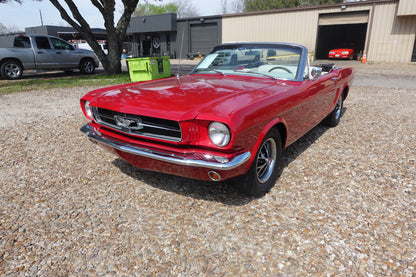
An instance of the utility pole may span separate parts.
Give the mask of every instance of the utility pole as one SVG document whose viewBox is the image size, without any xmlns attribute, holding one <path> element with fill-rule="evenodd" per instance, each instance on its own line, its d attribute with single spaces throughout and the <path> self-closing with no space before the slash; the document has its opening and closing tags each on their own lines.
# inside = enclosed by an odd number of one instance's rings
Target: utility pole
<svg viewBox="0 0 416 277">
<path fill-rule="evenodd" d="M 40 8 L 39 10 L 41 23 L 41 26 L 43 26 L 43 20 L 41 10 Z"/>
</svg>

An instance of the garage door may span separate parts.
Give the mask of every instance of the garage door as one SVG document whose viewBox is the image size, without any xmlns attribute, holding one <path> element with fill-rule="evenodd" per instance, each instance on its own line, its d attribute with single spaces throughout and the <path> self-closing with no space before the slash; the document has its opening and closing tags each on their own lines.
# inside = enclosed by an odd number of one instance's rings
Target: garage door
<svg viewBox="0 0 416 277">
<path fill-rule="evenodd" d="M 218 31 L 217 23 L 207 23 L 203 24 L 191 24 L 191 53 L 197 53 L 199 52 L 204 55 L 208 53 L 215 45 L 219 44 Z"/>
<path fill-rule="evenodd" d="M 368 23 L 369 11 L 362 11 L 358 12 L 348 12 L 342 13 L 320 14 L 319 16 L 319 26 L 332 25 L 356 24 Z"/>
</svg>

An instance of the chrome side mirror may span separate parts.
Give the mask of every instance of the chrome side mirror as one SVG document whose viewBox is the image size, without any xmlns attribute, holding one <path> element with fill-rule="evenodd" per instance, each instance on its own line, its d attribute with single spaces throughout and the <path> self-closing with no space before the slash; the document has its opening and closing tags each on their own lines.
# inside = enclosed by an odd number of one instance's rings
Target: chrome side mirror
<svg viewBox="0 0 416 277">
<path fill-rule="evenodd" d="M 321 76 L 322 74 L 322 68 L 320 67 L 313 67 L 311 71 L 311 75 L 313 79 L 315 79 Z"/>
</svg>

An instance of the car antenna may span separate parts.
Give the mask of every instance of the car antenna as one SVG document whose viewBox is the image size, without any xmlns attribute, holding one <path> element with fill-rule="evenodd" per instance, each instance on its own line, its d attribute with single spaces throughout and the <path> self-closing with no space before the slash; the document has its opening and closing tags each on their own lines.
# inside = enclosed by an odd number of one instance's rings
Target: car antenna
<svg viewBox="0 0 416 277">
<path fill-rule="evenodd" d="M 183 46 L 184 34 L 185 28 L 182 33 L 181 45 L 180 47 L 179 60 L 178 69 L 177 76 L 176 76 L 179 81 L 180 78 L 180 73 L 181 61 L 181 57 Z"/>
</svg>

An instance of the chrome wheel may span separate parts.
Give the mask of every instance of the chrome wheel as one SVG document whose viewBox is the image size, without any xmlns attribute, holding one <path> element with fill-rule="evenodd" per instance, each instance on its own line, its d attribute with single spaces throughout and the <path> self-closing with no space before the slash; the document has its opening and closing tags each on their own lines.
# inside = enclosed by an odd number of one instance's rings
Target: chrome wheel
<svg viewBox="0 0 416 277">
<path fill-rule="evenodd" d="M 274 171 L 277 155 L 277 149 L 275 140 L 273 138 L 269 138 L 263 142 L 258 153 L 256 165 L 257 180 L 261 183 L 266 183 Z"/>
<path fill-rule="evenodd" d="M 20 65 L 14 62 L 8 62 L 2 66 L 2 72 L 6 78 L 11 79 L 17 79 L 21 77 L 23 71 Z"/>
<path fill-rule="evenodd" d="M 343 101 L 342 100 L 342 96 L 340 96 L 335 108 L 335 119 L 339 119 L 341 115 L 342 109 L 342 105 Z"/>
<path fill-rule="evenodd" d="M 95 71 L 95 67 L 93 61 L 89 59 L 88 59 L 81 61 L 80 71 L 84 74 L 90 74 L 94 72 Z"/>
<path fill-rule="evenodd" d="M 246 195 L 260 197 L 266 193 L 274 186 L 281 171 L 280 163 L 282 148 L 282 139 L 280 133 L 277 128 L 272 128 L 263 139 L 257 152 L 254 160 L 247 173 L 235 179 L 235 183 L 238 190 Z"/>
<path fill-rule="evenodd" d="M 323 124 L 324 124 L 330 127 L 334 127 L 337 126 L 340 121 L 341 115 L 342 117 L 343 101 L 343 95 L 339 95 L 339 97 L 332 112 L 323 120 Z"/>
</svg>

